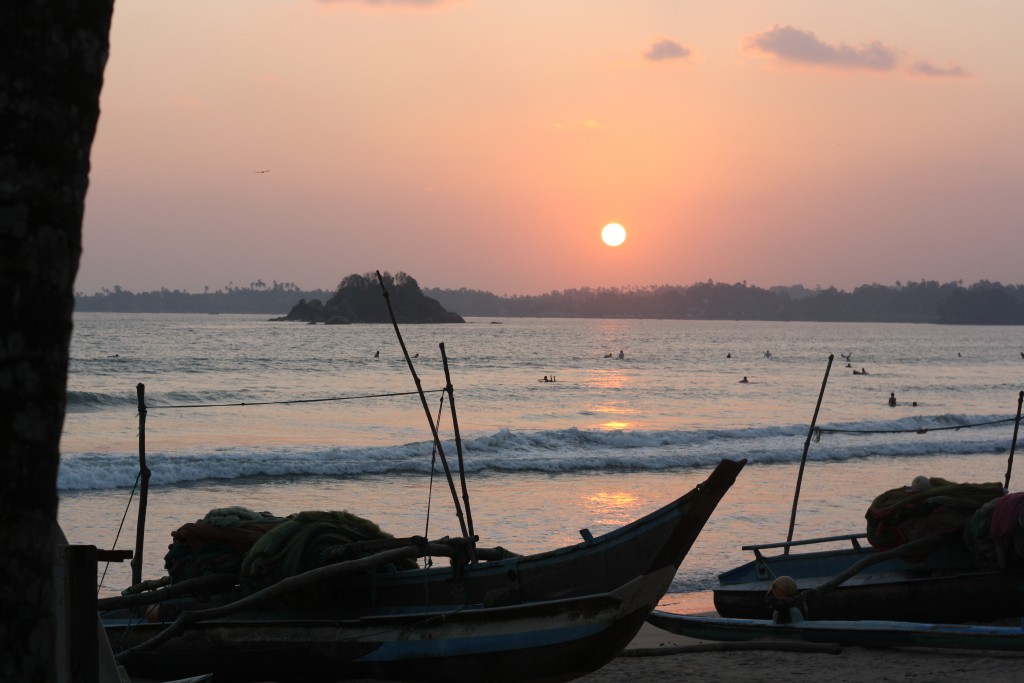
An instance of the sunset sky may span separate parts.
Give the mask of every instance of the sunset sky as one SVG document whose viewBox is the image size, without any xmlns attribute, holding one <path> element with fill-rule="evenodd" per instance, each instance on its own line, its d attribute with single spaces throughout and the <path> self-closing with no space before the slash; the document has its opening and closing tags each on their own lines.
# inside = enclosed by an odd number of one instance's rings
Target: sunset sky
<svg viewBox="0 0 1024 683">
<path fill-rule="evenodd" d="M 917 280 L 1024 283 L 1024 3 L 1017 0 L 776 1 L 582 0 L 177 0 L 170 2 L 117 1 L 86 205 L 83 257 L 75 289 L 88 294 L 117 285 L 136 291 L 292 282 L 302 288 L 333 288 L 346 274 L 379 270 L 408 272 L 423 286 L 485 289 L 501 294 L 534 294 L 565 288 L 747 281 L 750 285 L 838 286 Z M 601 228 L 612 221 L 624 225 L 629 236 L 619 248 L 601 243 Z"/>
</svg>

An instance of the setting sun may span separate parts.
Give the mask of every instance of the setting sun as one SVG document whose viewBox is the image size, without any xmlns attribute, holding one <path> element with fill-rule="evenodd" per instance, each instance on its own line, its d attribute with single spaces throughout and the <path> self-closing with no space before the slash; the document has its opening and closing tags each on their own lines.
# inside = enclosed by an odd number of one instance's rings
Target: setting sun
<svg viewBox="0 0 1024 683">
<path fill-rule="evenodd" d="M 615 247 L 620 245 L 626 240 L 626 231 L 622 225 L 615 223 L 610 223 L 603 228 L 601 232 L 601 237 L 604 243 L 610 246 Z"/>
</svg>

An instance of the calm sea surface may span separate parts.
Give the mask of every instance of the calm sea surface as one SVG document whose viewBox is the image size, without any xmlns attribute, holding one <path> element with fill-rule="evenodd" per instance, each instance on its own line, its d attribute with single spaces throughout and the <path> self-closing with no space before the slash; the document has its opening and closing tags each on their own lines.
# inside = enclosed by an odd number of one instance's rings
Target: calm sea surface
<svg viewBox="0 0 1024 683">
<path fill-rule="evenodd" d="M 472 319 L 464 325 L 402 327 L 432 413 L 436 415 L 445 380 L 438 344 L 444 343 L 450 365 L 474 522 L 482 543 L 528 553 L 576 543 L 583 527 L 597 535 L 649 512 L 699 484 L 722 457 L 750 461 L 715 513 L 676 577 L 672 592 L 690 608 L 703 608 L 718 573 L 748 559 L 740 545 L 785 540 L 798 466 L 830 354 L 835 354 L 817 425 L 854 433 L 827 433 L 811 444 L 796 523 L 796 538 L 864 531 L 864 513 L 873 497 L 923 474 L 959 481 L 1004 481 L 1019 393 L 1024 387 L 1024 328 L 877 324 L 775 323 L 711 321 L 509 319 Z M 145 578 L 161 577 L 170 531 L 218 506 L 238 505 L 282 515 L 309 509 L 345 509 L 371 519 L 393 535 L 458 535 L 459 528 L 440 465 L 432 465 L 432 441 L 418 396 L 353 398 L 414 391 L 415 386 L 390 325 L 316 326 L 266 321 L 266 316 L 76 314 L 60 477 L 60 521 L 70 541 L 112 548 L 127 509 L 117 548 L 134 547 L 138 436 L 136 384 L 145 384 L 147 460 L 152 474 L 145 553 Z M 110 567 L 104 580 L 104 595 L 130 583 L 128 564 Z M 439 422 L 446 454 L 458 473 L 450 416 L 446 411 Z M 1019 471 L 1009 489 L 1021 490 Z"/>
</svg>

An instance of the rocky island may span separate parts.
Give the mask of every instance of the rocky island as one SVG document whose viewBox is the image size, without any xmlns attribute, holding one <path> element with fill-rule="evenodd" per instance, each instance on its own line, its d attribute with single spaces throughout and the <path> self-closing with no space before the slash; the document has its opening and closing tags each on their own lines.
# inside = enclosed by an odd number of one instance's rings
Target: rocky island
<svg viewBox="0 0 1024 683">
<path fill-rule="evenodd" d="M 324 304 L 318 299 L 307 300 L 303 298 L 283 317 L 272 319 L 276 321 L 300 321 L 310 323 L 339 324 L 362 323 L 387 323 L 391 322 L 376 275 L 372 273 L 350 275 L 343 279 L 335 293 Z M 437 300 L 424 295 L 415 279 L 402 271 L 393 276 L 387 272 L 382 274 L 397 321 L 404 324 L 431 323 L 461 323 L 465 320 L 456 313 L 447 311 Z"/>
</svg>

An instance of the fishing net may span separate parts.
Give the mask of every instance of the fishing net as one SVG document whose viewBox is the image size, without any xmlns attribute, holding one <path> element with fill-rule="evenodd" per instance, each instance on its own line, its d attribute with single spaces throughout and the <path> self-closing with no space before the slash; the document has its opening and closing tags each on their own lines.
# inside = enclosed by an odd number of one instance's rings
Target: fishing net
<svg viewBox="0 0 1024 683">
<path fill-rule="evenodd" d="M 937 534 L 944 534 L 961 542 L 959 536 L 975 512 L 989 501 L 1003 494 L 1002 483 L 954 483 L 938 477 L 930 478 L 919 477 L 914 486 L 892 489 L 876 497 L 866 513 L 868 541 L 879 550 L 888 550 L 914 540 Z M 920 558 L 908 557 L 905 559 L 923 559 L 928 550 L 923 550 Z"/>
<path fill-rule="evenodd" d="M 248 591 L 258 590 L 290 576 L 323 566 L 322 553 L 329 548 L 371 540 L 390 539 L 394 537 L 380 529 L 377 524 L 346 511 L 307 511 L 294 515 L 261 537 L 250 550 L 242 563 L 240 579 L 243 588 Z M 417 568 L 416 560 L 410 559 L 377 567 L 375 571 L 392 571 Z M 344 559 L 355 559 L 366 554 L 353 547 L 351 553 Z"/>
<path fill-rule="evenodd" d="M 211 510 L 202 520 L 184 525 L 172 532 L 172 543 L 165 557 L 165 567 L 173 583 L 196 577 L 215 575 L 233 575 L 248 592 L 258 590 L 290 576 L 323 566 L 323 551 L 345 545 L 346 552 L 334 560 L 358 559 L 367 555 L 357 544 L 362 541 L 389 539 L 393 538 L 373 522 L 346 511 L 308 511 L 282 518 L 267 512 L 255 512 L 246 508 L 236 506 Z M 416 560 L 410 559 L 377 567 L 376 571 L 393 571 L 417 568 Z"/>
<path fill-rule="evenodd" d="M 243 557 L 260 537 L 286 520 L 265 512 L 255 512 L 246 508 L 237 506 L 213 509 L 197 522 L 185 524 L 172 532 L 172 542 L 165 557 L 165 567 L 173 583 L 187 579 L 218 574 L 237 575 L 241 567 Z"/>
<path fill-rule="evenodd" d="M 1024 568 L 1024 493 L 1013 493 L 991 500 L 980 508 L 965 528 L 964 537 L 980 566 L 999 570 Z"/>
</svg>

